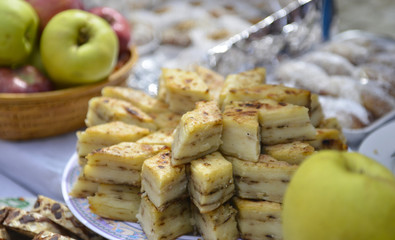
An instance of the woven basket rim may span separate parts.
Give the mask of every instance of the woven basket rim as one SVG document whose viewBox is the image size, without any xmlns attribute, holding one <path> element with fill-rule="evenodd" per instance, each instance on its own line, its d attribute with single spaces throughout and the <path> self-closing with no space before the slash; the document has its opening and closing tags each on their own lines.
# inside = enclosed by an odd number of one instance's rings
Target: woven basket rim
<svg viewBox="0 0 395 240">
<path fill-rule="evenodd" d="M 131 70 L 133 66 L 136 62 L 138 58 L 138 54 L 137 50 L 135 46 L 131 46 L 130 51 L 131 55 L 128 61 L 117 70 L 112 73 L 107 79 L 96 83 L 69 88 L 50 91 L 45 92 L 29 93 L 0 93 L 0 103 L 14 102 L 38 101 L 42 100 L 47 101 L 54 98 L 58 98 L 60 96 L 65 97 L 63 96 L 72 95 L 76 96 L 80 95 L 84 95 L 90 92 L 93 92 L 113 82 L 118 80 L 123 75 L 127 72 Z"/>
</svg>

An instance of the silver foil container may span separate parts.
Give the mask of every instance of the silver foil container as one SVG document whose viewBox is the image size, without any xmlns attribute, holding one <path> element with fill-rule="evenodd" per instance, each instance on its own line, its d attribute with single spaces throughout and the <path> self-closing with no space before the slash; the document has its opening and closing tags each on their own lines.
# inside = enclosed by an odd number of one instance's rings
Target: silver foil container
<svg viewBox="0 0 395 240">
<path fill-rule="evenodd" d="M 190 65 L 197 64 L 207 67 L 225 76 L 230 73 L 234 73 L 260 66 L 266 67 L 268 76 L 270 76 L 271 71 L 281 59 L 294 57 L 312 48 L 316 45 L 327 39 L 331 31 L 332 21 L 331 21 L 334 16 L 332 0 L 300 0 L 298 1 L 292 1 L 282 8 L 269 15 L 256 24 L 235 35 L 218 45 L 210 49 L 203 54 L 196 54 L 201 58 L 194 58 L 196 62 L 189 62 Z M 129 86 L 142 90 L 152 95 L 156 95 L 158 87 L 158 81 L 162 68 L 169 59 L 164 54 L 158 54 L 154 52 L 153 54 L 142 56 L 134 69 L 134 73 L 130 78 L 128 82 Z M 177 68 L 185 68 L 185 59 L 170 59 L 175 63 Z"/>
<path fill-rule="evenodd" d="M 284 8 L 275 12 L 261 21 L 229 39 L 221 44 L 212 48 L 208 51 L 207 58 L 203 61 L 205 65 L 223 75 L 247 70 L 259 66 L 266 67 L 269 73 L 278 63 L 281 59 L 294 57 L 304 53 L 326 39 L 331 29 L 331 20 L 334 15 L 332 9 L 324 6 L 333 6 L 331 1 L 311 0 L 300 0 L 292 2 Z"/>
</svg>

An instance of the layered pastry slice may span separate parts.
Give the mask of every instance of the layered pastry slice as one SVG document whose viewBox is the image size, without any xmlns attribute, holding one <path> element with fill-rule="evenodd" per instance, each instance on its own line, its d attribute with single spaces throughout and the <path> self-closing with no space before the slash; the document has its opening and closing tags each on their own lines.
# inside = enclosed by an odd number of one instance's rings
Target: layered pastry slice
<svg viewBox="0 0 395 240">
<path fill-rule="evenodd" d="M 150 129 L 151 130 L 156 130 L 157 127 L 154 122 L 152 118 L 140 109 L 129 102 L 123 100 L 107 97 L 100 96 L 98 97 L 94 97 L 89 101 L 87 115 L 85 120 L 86 126 L 90 127 L 101 124 L 114 121 L 121 121 L 126 123 L 131 124 Z"/>
<path fill-rule="evenodd" d="M 232 169 L 232 164 L 228 161 L 219 152 L 215 152 L 199 159 L 195 160 L 190 163 L 188 189 L 193 203 L 198 208 L 201 213 L 206 213 L 214 210 L 231 198 L 234 192 L 234 187 Z"/>
<path fill-rule="evenodd" d="M 62 203 L 41 195 L 39 195 L 30 213 L 37 213 L 42 215 L 48 218 L 54 222 L 59 225 L 76 235 L 78 238 L 86 240 L 93 239 L 104 239 L 83 225 L 72 213 L 67 206 Z"/>
<path fill-rule="evenodd" d="M 222 116 L 223 116 L 223 120 L 222 143 L 219 150 L 224 154 L 236 157 L 248 161 L 256 162 L 258 160 L 261 149 L 260 142 L 260 128 L 258 120 L 258 109 L 251 107 L 247 104 L 239 102 L 234 102 L 234 103 L 226 106 Z"/>
<path fill-rule="evenodd" d="M 271 145 L 283 143 L 289 143 L 295 141 L 307 141 L 315 139 L 316 132 L 314 126 L 311 124 L 308 112 L 308 108 L 292 104 L 281 103 L 266 99 L 266 100 L 257 101 L 253 103 L 259 110 L 259 121 L 261 128 L 261 141 L 263 145 Z"/>
<path fill-rule="evenodd" d="M 237 218 L 238 228 L 240 232 L 240 239 L 259 240 L 279 240 L 283 239 L 281 217 L 282 208 L 280 203 L 271 202 L 267 201 L 261 201 L 242 199 L 237 197 L 233 197 L 233 202 L 238 212 Z"/>
<path fill-rule="evenodd" d="M 173 201 L 169 204 L 161 211 L 159 211 L 147 196 L 143 195 L 141 201 L 138 217 L 138 221 L 142 228 L 148 239 L 149 240 L 166 240 L 175 239 L 180 236 L 188 233 L 193 231 L 193 227 L 191 223 L 191 218 L 190 203 L 187 198 L 180 199 L 177 201 Z"/>
<path fill-rule="evenodd" d="M 291 164 L 299 164 L 309 156 L 313 154 L 315 151 L 314 147 L 309 144 L 305 142 L 297 141 L 289 143 L 268 146 L 264 146 L 263 149 L 263 153 L 267 154 L 275 158 L 276 160 L 283 161 L 287 162 Z"/>
<path fill-rule="evenodd" d="M 171 112 L 173 111 L 165 111 L 163 112 L 155 112 L 149 113 L 149 116 L 153 119 L 155 124 L 157 125 L 158 129 L 169 128 L 176 128 L 179 123 L 182 116 L 182 114 Z"/>
<path fill-rule="evenodd" d="M 298 166 L 296 165 L 290 164 L 284 161 L 279 161 L 268 155 L 261 154 L 258 162 L 245 161 L 232 157 L 227 157 L 228 160 L 232 162 L 233 166 L 234 178 L 236 189 L 236 195 L 242 198 L 272 201 L 281 203 L 283 199 L 286 189 L 292 177 Z"/>
<path fill-rule="evenodd" d="M 311 97 L 311 101 L 309 111 L 311 122 L 314 127 L 318 127 L 324 118 L 323 110 L 321 105 L 319 101 L 319 98 L 318 94 L 313 94 L 312 92 Z"/>
<path fill-rule="evenodd" d="M 310 141 L 306 141 L 311 145 L 317 150 L 330 149 L 343 151 L 348 149 L 348 146 L 346 140 L 343 135 L 342 132 L 337 129 L 331 129 L 317 128 L 316 131 L 316 136 L 315 140 Z"/>
<path fill-rule="evenodd" d="M 162 151 L 170 149 L 166 146 L 162 145 L 153 145 L 129 142 L 124 142 L 119 144 L 103 148 L 87 155 L 88 163 L 84 166 L 83 171 L 84 176 L 89 180 L 101 183 L 116 184 L 122 184 L 136 186 L 141 186 L 141 168 L 144 161 Z"/>
<path fill-rule="evenodd" d="M 84 172 L 82 168 L 82 172 L 81 170 L 77 179 L 74 183 L 70 193 L 69 192 L 70 196 L 77 198 L 86 198 L 86 197 L 94 195 L 97 191 L 99 184 L 99 182 L 94 181 L 96 180 L 89 179 L 84 176 Z"/>
<path fill-rule="evenodd" d="M 202 66 L 196 65 L 195 65 L 193 69 L 202 79 L 206 84 L 209 90 L 210 96 L 211 96 L 211 100 L 213 100 L 217 101 L 219 97 L 219 95 L 224 83 L 224 77 L 218 73 L 212 70 Z"/>
<path fill-rule="evenodd" d="M 149 134 L 151 130 L 144 128 L 118 121 L 115 121 L 86 128 L 84 131 L 77 131 L 77 152 L 80 158 L 80 164 L 83 165 L 86 163 L 86 159 L 83 158 L 89 153 L 95 150 L 105 147 L 117 144 L 123 142 L 133 142 Z"/>
<path fill-rule="evenodd" d="M 174 134 L 174 128 L 164 128 L 162 129 L 161 129 L 151 133 L 144 137 L 136 141 L 136 143 L 148 144 L 155 145 L 165 145 L 169 147 L 171 147 L 172 144 L 174 140 L 173 132 Z"/>
<path fill-rule="evenodd" d="M 174 112 L 180 113 L 184 113 L 191 110 L 195 108 L 195 102 L 202 101 L 209 101 L 210 97 L 209 90 L 207 86 L 200 76 L 195 72 L 178 69 L 172 69 L 164 68 L 160 77 L 159 84 L 158 99 L 164 99 L 167 104 L 169 105 L 169 109 Z"/>
<path fill-rule="evenodd" d="M 219 99 L 219 103 L 221 107 L 224 102 L 225 98 L 226 98 L 230 91 L 234 91 L 236 89 L 246 88 L 258 86 L 265 83 L 266 77 L 266 72 L 265 68 L 256 68 L 251 70 L 242 72 L 235 74 L 229 74 L 226 78 L 220 93 Z"/>
<path fill-rule="evenodd" d="M 196 206 L 192 205 L 192 213 L 194 221 L 198 231 L 202 237 L 206 240 L 235 240 L 239 238 L 239 233 L 237 227 L 236 217 L 237 211 L 231 206 L 232 205 L 228 203 L 223 205 L 212 211 L 205 213 L 200 213 L 199 209 Z"/>
<path fill-rule="evenodd" d="M 171 155 L 170 151 L 164 151 L 144 161 L 141 173 L 142 182 L 141 183 L 143 192 L 147 193 L 147 196 L 157 209 L 161 210 L 165 208 L 169 202 L 182 197 L 186 197 L 187 193 L 187 178 L 185 169 L 185 165 L 175 166 L 171 166 Z"/>
<path fill-rule="evenodd" d="M 89 207 L 92 212 L 102 217 L 116 220 L 136 222 L 141 199 L 140 188 L 131 186 L 110 184 L 100 184 L 97 191 L 94 196 L 88 197 Z"/>
<path fill-rule="evenodd" d="M 339 122 L 337 118 L 325 118 L 319 123 L 318 128 L 331 129 L 336 129 L 342 132 L 342 127 Z"/>
<path fill-rule="evenodd" d="M 222 128 L 222 115 L 215 101 L 203 102 L 205 101 L 196 103 L 196 108 L 192 111 L 187 112 L 182 116 L 181 121 L 177 127 L 174 134 L 174 141 L 172 145 L 172 165 L 178 165 L 187 163 L 192 160 L 213 152 L 217 150 L 222 142 L 221 140 Z"/>
<path fill-rule="evenodd" d="M 168 105 L 162 101 L 156 98 L 149 95 L 143 91 L 127 87 L 113 86 L 106 86 L 101 90 L 102 96 L 120 99 L 131 103 L 143 111 L 147 113 L 156 112 L 163 112 L 168 110 Z"/>
<path fill-rule="evenodd" d="M 232 89 L 226 96 L 222 104 L 222 108 L 230 103 L 234 101 L 250 101 L 266 99 L 270 99 L 278 102 L 294 104 L 308 108 L 310 107 L 311 97 L 311 93 L 307 90 L 288 87 L 281 85 L 260 84 L 262 85 L 237 89 Z"/>
</svg>

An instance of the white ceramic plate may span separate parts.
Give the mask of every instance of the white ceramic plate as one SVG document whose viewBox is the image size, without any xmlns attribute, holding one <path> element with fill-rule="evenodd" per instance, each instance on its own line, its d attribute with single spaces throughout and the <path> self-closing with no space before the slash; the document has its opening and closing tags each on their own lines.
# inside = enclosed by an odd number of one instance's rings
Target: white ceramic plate
<svg viewBox="0 0 395 240">
<path fill-rule="evenodd" d="M 359 152 L 376 160 L 385 166 L 389 169 L 395 174 L 395 121 L 392 121 L 376 130 L 363 140 L 359 148 Z"/>
<path fill-rule="evenodd" d="M 79 220 L 87 227 L 98 234 L 110 240 L 118 240 L 147 239 L 139 224 L 131 222 L 119 221 L 104 219 L 96 215 L 90 211 L 87 199 L 79 198 L 74 198 L 68 195 L 75 181 L 77 180 L 80 170 L 80 166 L 78 164 L 78 157 L 75 153 L 66 165 L 62 178 L 62 193 L 67 205 L 78 220 Z M 183 236 L 178 239 L 187 240 L 196 240 L 200 237 L 194 236 Z"/>
</svg>

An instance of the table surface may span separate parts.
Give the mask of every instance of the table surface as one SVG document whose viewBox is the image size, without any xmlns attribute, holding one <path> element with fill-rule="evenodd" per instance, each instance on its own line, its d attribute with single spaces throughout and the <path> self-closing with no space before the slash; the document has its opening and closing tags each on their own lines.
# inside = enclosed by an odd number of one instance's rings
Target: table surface
<svg viewBox="0 0 395 240">
<path fill-rule="evenodd" d="M 34 197 L 40 194 L 55 199 L 59 201 L 63 201 L 61 190 L 61 178 L 64 168 L 68 161 L 76 150 L 77 137 L 75 132 L 71 132 L 63 135 L 43 139 L 24 141 L 13 142 L 13 141 L 0 140 L 0 186 L 1 184 L 0 198 L 13 197 Z"/>
</svg>

